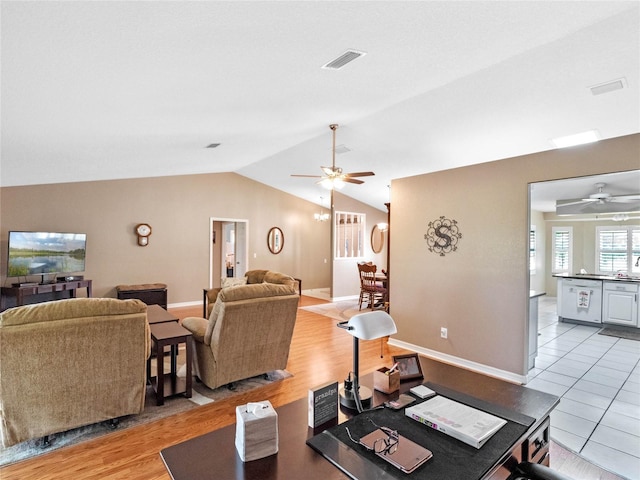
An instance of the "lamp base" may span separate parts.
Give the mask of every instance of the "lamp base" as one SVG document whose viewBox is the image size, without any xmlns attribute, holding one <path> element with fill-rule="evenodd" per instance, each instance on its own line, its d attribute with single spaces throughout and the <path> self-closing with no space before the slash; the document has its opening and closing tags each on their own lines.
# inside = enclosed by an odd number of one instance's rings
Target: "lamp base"
<svg viewBox="0 0 640 480">
<path fill-rule="evenodd" d="M 346 408 L 354 410 L 357 410 L 357 406 L 353 390 L 352 389 L 348 389 L 341 388 L 339 394 L 340 404 Z M 363 386 L 359 386 L 359 395 L 361 404 L 363 409 L 369 409 L 371 405 L 373 394 L 372 390 Z"/>
</svg>

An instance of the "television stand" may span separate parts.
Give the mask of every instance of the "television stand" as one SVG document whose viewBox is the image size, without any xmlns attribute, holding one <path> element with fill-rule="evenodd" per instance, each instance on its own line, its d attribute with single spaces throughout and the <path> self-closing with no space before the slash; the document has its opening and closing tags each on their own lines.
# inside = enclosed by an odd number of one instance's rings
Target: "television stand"
<svg viewBox="0 0 640 480">
<path fill-rule="evenodd" d="M 77 297 L 77 289 L 86 288 L 87 297 L 92 297 L 92 280 L 79 280 L 42 284 L 19 284 L 18 286 L 6 287 L 1 287 L 0 311 L 4 311 L 8 308 L 28 304 L 59 300 Z"/>
</svg>

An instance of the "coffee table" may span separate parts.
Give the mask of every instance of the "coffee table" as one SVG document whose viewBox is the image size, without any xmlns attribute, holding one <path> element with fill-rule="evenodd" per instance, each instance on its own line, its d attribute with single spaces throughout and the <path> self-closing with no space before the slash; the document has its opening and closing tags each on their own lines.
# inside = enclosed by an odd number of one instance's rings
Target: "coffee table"
<svg viewBox="0 0 640 480">
<path fill-rule="evenodd" d="M 156 394 L 156 405 L 163 405 L 166 397 L 184 393 L 187 398 L 192 397 L 192 351 L 191 332 L 175 322 L 165 322 L 163 323 L 155 323 L 150 325 L 152 345 L 155 349 L 157 373 L 156 377 L 150 377 L 150 368 L 151 356 L 147 362 L 147 372 L 148 378 Z M 177 355 L 178 347 L 182 342 L 186 346 L 186 375 L 185 379 L 177 377 Z M 164 352 L 165 346 L 171 346 L 171 366 L 169 375 L 165 377 L 163 354 L 157 352 Z"/>
</svg>

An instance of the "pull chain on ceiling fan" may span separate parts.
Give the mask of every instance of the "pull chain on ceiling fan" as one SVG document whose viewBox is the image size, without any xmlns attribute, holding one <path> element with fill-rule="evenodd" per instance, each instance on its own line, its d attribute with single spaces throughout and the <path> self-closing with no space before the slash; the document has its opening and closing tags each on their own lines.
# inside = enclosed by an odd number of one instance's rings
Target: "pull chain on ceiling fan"
<svg viewBox="0 0 640 480">
<path fill-rule="evenodd" d="M 336 144 L 336 131 L 339 125 L 335 124 L 328 125 L 333 132 L 332 151 L 332 167 L 320 167 L 324 174 L 324 176 L 316 175 L 298 175 L 292 174 L 293 177 L 300 177 L 321 178 L 317 183 L 328 189 L 341 189 L 345 183 L 360 184 L 365 182 L 354 177 L 374 176 L 374 172 L 365 172 L 343 173 L 343 169 L 335 166 Z"/>
</svg>

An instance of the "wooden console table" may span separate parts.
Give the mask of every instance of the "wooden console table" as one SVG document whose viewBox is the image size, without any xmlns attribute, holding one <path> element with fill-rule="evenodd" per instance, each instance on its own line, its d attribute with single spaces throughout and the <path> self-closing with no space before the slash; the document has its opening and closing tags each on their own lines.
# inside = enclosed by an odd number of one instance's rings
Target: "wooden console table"
<svg viewBox="0 0 640 480">
<path fill-rule="evenodd" d="M 5 310 L 11 307 L 34 303 L 71 298 L 75 298 L 77 289 L 85 288 L 87 293 L 87 297 L 92 297 L 92 280 L 75 280 L 73 281 L 59 282 L 47 284 L 40 284 L 24 286 L 8 287 L 1 287 L 1 294 L 0 310 Z"/>
</svg>

